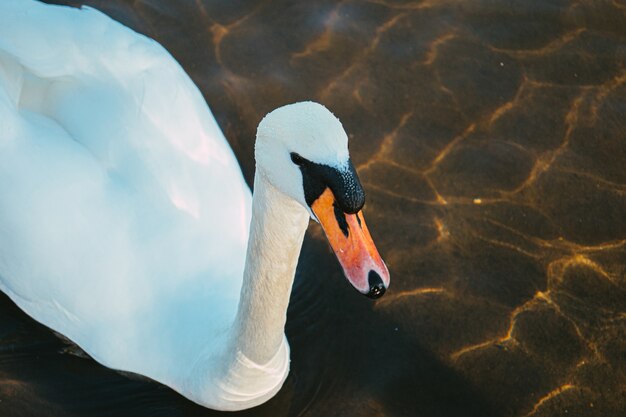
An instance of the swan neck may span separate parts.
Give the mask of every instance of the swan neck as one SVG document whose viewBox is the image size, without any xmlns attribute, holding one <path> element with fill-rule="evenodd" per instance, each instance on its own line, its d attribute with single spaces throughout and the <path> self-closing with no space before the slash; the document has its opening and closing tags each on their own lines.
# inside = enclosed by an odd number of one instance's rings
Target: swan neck
<svg viewBox="0 0 626 417">
<path fill-rule="evenodd" d="M 283 343 L 286 314 L 298 259 L 309 218 L 308 212 L 294 200 L 281 192 L 268 182 L 263 174 L 257 170 L 255 176 L 251 223 L 239 308 L 235 322 L 235 340 L 237 350 L 256 363 L 263 364 L 271 360 L 276 354 Z"/>
</svg>

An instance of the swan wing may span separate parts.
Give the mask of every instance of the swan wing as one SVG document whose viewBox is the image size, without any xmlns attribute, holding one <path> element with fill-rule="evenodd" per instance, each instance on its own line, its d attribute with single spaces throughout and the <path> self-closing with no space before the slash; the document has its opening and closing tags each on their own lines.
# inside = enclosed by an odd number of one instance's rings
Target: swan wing
<svg viewBox="0 0 626 417">
<path fill-rule="evenodd" d="M 156 42 L 138 34 L 91 8 L 77 9 L 46 5 L 28 0 L 3 0 L 0 4 L 0 258 L 0 286 L 27 314 L 72 339 L 102 364 L 115 368 L 140 373 L 174 386 L 188 374 L 198 358 L 219 347 L 219 339 L 236 314 L 249 229 L 251 196 L 236 160 L 203 97 L 175 60 Z"/>
</svg>

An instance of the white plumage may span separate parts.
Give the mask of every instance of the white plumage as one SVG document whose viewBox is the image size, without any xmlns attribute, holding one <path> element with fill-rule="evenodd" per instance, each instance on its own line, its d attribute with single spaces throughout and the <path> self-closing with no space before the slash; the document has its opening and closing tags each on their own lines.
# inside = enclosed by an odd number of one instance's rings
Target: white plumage
<svg viewBox="0 0 626 417">
<path fill-rule="evenodd" d="M 29 315 L 71 339 L 99 362 L 111 368 L 139 373 L 168 385 L 194 401 L 215 409 L 234 410 L 251 407 L 267 400 L 279 390 L 289 370 L 289 349 L 284 336 L 285 315 L 298 256 L 310 213 L 303 194 L 301 172 L 289 157 L 294 151 L 311 160 L 344 170 L 348 162 L 347 137 L 338 120 L 321 105 L 308 102 L 286 106 L 269 114 L 260 125 L 257 143 L 254 205 L 234 155 L 200 93 L 174 59 L 156 42 L 136 33 L 95 10 L 52 6 L 29 0 L 4 0 L 0 1 L 0 272 L 0 288 Z"/>
<path fill-rule="evenodd" d="M 228 328 L 236 314 L 243 273 L 251 210 L 251 195 L 230 148 L 199 92 L 181 68 L 159 44 L 118 24 L 96 10 L 49 6 L 30 1 L 4 1 L 0 5 L 0 193 L 0 287 L 23 309 L 39 321 L 71 338 L 101 363 L 113 368 L 137 372 L 174 386 L 193 372 L 194 363 Z"/>
</svg>

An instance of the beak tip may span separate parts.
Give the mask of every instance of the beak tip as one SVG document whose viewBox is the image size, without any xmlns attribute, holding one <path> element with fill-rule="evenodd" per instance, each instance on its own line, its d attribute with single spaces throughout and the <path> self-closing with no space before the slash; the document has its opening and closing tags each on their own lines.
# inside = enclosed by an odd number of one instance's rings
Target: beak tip
<svg viewBox="0 0 626 417">
<path fill-rule="evenodd" d="M 369 293 L 366 294 L 369 298 L 374 299 L 380 298 L 385 293 L 386 289 L 382 279 L 378 273 L 374 270 L 370 270 L 368 277 L 369 286 L 370 288 Z"/>
<path fill-rule="evenodd" d="M 367 296 L 372 299 L 377 299 L 383 296 L 386 290 L 384 286 L 381 284 L 371 288 L 369 294 L 368 292 Z"/>
</svg>

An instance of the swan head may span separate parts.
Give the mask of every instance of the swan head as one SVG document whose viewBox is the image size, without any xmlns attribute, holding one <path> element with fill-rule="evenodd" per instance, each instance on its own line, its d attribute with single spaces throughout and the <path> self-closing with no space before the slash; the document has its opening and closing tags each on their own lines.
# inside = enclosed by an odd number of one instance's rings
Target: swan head
<svg viewBox="0 0 626 417">
<path fill-rule="evenodd" d="M 320 223 L 350 283 L 360 292 L 374 299 L 382 296 L 389 284 L 389 273 L 372 240 L 361 211 L 365 203 L 365 194 L 350 158 L 348 150 L 348 138 L 339 120 L 321 104 L 310 102 L 301 102 L 280 107 L 268 114 L 259 124 L 255 149 L 257 172 L 279 190 L 299 203 L 308 211 L 312 218 Z"/>
</svg>

